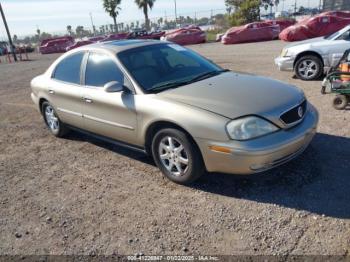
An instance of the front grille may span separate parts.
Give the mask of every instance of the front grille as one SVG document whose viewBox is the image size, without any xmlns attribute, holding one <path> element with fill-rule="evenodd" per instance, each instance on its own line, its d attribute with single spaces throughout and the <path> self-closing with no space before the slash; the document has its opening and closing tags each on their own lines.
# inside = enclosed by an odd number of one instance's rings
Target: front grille
<svg viewBox="0 0 350 262">
<path fill-rule="evenodd" d="M 289 125 L 297 122 L 303 119 L 305 115 L 307 108 L 307 101 L 305 100 L 304 102 L 288 111 L 286 113 L 282 114 L 280 118 L 285 124 Z"/>
</svg>

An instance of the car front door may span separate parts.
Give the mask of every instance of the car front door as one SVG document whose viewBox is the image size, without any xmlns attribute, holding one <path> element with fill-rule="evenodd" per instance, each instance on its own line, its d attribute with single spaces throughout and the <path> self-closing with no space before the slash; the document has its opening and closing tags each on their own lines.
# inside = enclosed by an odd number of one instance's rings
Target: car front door
<svg viewBox="0 0 350 262">
<path fill-rule="evenodd" d="M 65 58 L 57 64 L 49 83 L 48 92 L 48 97 L 49 101 L 54 107 L 61 121 L 65 123 L 79 128 L 83 128 L 82 112 L 84 103 L 83 104 L 82 97 L 84 88 L 81 84 L 82 62 L 85 54 L 84 52 L 80 52 L 71 55 Z"/>
<path fill-rule="evenodd" d="M 119 68 L 114 57 L 109 54 L 90 52 L 86 61 L 84 76 L 84 81 L 85 87 L 83 97 L 84 102 L 83 114 L 85 129 L 93 133 L 131 144 L 136 140 L 137 117 L 134 102 L 134 95 L 132 91 L 127 90 L 116 92 L 106 92 L 104 86 L 108 83 L 115 81 L 132 89 L 131 83 Z"/>
<path fill-rule="evenodd" d="M 332 43 L 329 48 L 330 54 L 330 66 L 335 66 L 339 61 L 343 55 L 346 50 L 350 48 L 350 30 L 348 30 L 334 40 L 333 39 Z"/>
</svg>

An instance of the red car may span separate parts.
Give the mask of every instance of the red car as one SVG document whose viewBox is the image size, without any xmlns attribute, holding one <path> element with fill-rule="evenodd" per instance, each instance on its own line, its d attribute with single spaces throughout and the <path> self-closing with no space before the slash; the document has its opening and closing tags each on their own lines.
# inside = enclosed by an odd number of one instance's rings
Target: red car
<svg viewBox="0 0 350 262">
<path fill-rule="evenodd" d="M 95 43 L 94 41 L 88 40 L 84 40 L 76 42 L 74 44 L 67 47 L 66 50 L 67 51 L 69 51 L 76 48 L 90 44 Z"/>
<path fill-rule="evenodd" d="M 106 36 L 104 35 L 100 36 L 96 36 L 88 38 L 89 41 L 96 42 L 100 41 L 106 38 Z"/>
<path fill-rule="evenodd" d="M 287 19 L 281 19 L 277 20 L 269 20 L 263 21 L 270 24 L 271 25 L 279 25 L 280 29 L 280 31 L 283 31 L 284 29 L 289 27 L 295 24 L 296 22 L 295 20 Z"/>
<path fill-rule="evenodd" d="M 301 21 L 293 26 L 287 28 L 281 32 L 279 36 L 281 40 L 288 41 L 296 41 L 307 40 L 305 39 L 320 37 L 328 35 L 338 31 L 346 26 L 350 24 L 350 12 L 334 11 L 336 12 L 327 12 Z"/>
<path fill-rule="evenodd" d="M 103 42 L 116 40 L 120 40 L 125 39 L 128 35 L 128 33 L 120 33 L 116 34 L 111 34 L 104 37 L 103 39 L 99 40 L 99 41 Z"/>
<path fill-rule="evenodd" d="M 277 24 L 273 24 L 265 22 L 256 22 L 248 24 L 241 26 L 232 28 L 227 31 L 222 38 L 221 42 L 224 44 L 234 44 L 250 42 L 267 41 L 277 39 L 280 31 L 280 26 Z"/>
<path fill-rule="evenodd" d="M 158 32 L 148 32 L 144 30 L 138 30 L 136 31 L 131 32 L 125 37 L 128 39 L 150 39 L 159 40 L 165 33 L 164 31 Z"/>
<path fill-rule="evenodd" d="M 170 41 L 176 43 L 180 45 L 190 45 L 204 43 L 206 42 L 206 33 L 199 28 L 197 27 L 186 27 L 188 28 L 183 28 L 171 31 L 165 34 L 162 38 L 162 40 Z"/>
<path fill-rule="evenodd" d="M 43 40 L 40 45 L 39 50 L 41 54 L 60 53 L 61 53 L 65 52 L 67 47 L 75 43 L 73 37 L 67 36 L 64 37 L 62 37 L 47 39 Z"/>
</svg>

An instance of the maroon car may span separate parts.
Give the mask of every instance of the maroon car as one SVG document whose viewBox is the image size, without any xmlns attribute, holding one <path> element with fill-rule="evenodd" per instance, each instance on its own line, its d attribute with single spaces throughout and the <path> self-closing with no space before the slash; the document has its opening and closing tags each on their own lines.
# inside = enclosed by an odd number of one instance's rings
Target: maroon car
<svg viewBox="0 0 350 262">
<path fill-rule="evenodd" d="M 106 38 L 106 36 L 104 35 L 100 36 L 96 36 L 88 38 L 89 41 L 96 42 L 100 41 Z"/>
<path fill-rule="evenodd" d="M 206 33 L 199 28 L 191 27 L 186 27 L 188 28 L 183 28 L 171 31 L 165 34 L 162 38 L 162 40 L 170 41 L 176 43 L 180 45 L 188 45 L 204 43 L 206 42 Z"/>
<path fill-rule="evenodd" d="M 277 39 L 280 31 L 280 26 L 277 24 L 273 24 L 266 22 L 254 22 L 242 26 L 234 27 L 228 30 L 224 35 L 221 40 L 223 44 L 236 44 L 241 43 L 252 42 L 267 41 Z"/>
<path fill-rule="evenodd" d="M 47 39 L 43 40 L 40 45 L 39 50 L 41 54 L 60 53 L 61 53 L 65 52 L 67 47 L 75 43 L 73 37 L 69 36 L 63 36 L 65 37 L 60 37 Z"/>
<path fill-rule="evenodd" d="M 338 11 L 333 12 L 326 12 L 310 18 L 304 19 L 298 23 L 293 26 L 291 26 L 282 31 L 279 36 L 280 39 L 286 41 L 299 41 L 308 39 L 313 38 L 325 36 L 336 32 L 350 24 L 350 12 Z"/>
<path fill-rule="evenodd" d="M 128 34 L 129 33 L 118 33 L 116 34 L 111 34 L 106 36 L 102 39 L 99 41 L 104 42 L 118 40 L 126 39 L 126 38 Z"/>
<path fill-rule="evenodd" d="M 277 20 L 267 20 L 263 22 L 265 22 L 272 25 L 279 25 L 280 29 L 280 32 L 289 27 L 295 24 L 296 22 L 295 20 L 291 19 L 279 19 Z"/>
<path fill-rule="evenodd" d="M 79 47 L 94 43 L 96 42 L 89 40 L 83 40 L 81 41 L 75 42 L 75 43 L 71 45 L 66 48 L 66 51 L 69 51 Z"/>
<path fill-rule="evenodd" d="M 139 30 L 131 32 L 125 37 L 128 39 L 149 39 L 160 40 L 160 39 L 165 33 L 164 31 L 156 32 L 148 32 L 144 30 Z"/>
</svg>

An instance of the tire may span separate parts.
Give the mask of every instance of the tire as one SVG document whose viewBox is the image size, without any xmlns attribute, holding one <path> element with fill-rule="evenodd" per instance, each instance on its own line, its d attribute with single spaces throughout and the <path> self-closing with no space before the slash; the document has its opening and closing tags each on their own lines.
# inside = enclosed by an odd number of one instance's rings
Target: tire
<svg viewBox="0 0 350 262">
<path fill-rule="evenodd" d="M 179 130 L 171 128 L 163 129 L 157 132 L 152 141 L 152 154 L 155 162 L 164 175 L 166 177 L 173 182 L 184 185 L 190 184 L 204 174 L 205 170 L 201 154 L 193 140 L 183 132 Z M 187 165 L 185 164 L 187 159 Z"/>
<path fill-rule="evenodd" d="M 333 100 L 333 107 L 338 110 L 342 110 L 345 109 L 349 102 L 348 98 L 344 95 L 337 95 Z"/>
<path fill-rule="evenodd" d="M 61 137 L 65 136 L 68 132 L 69 131 L 68 129 L 63 122 L 61 122 L 57 115 L 55 110 L 52 105 L 48 102 L 47 101 L 42 104 L 42 114 L 46 125 L 52 134 L 57 137 Z"/>
<path fill-rule="evenodd" d="M 324 70 L 324 67 L 322 61 L 316 56 L 311 55 L 307 55 L 300 58 L 296 62 L 294 70 L 297 77 L 302 80 L 307 81 L 315 80 L 319 79 L 322 75 Z"/>
</svg>

